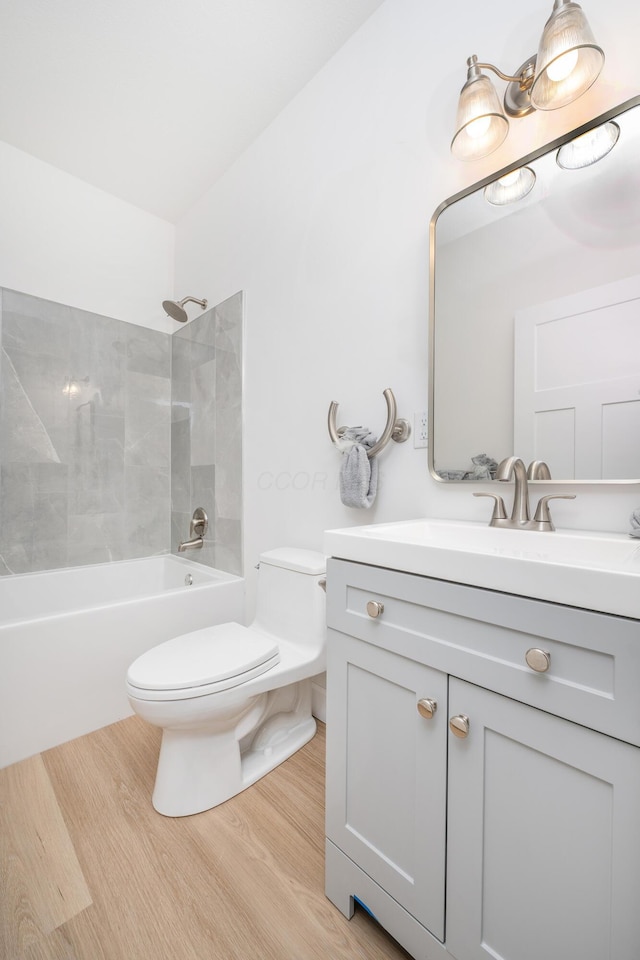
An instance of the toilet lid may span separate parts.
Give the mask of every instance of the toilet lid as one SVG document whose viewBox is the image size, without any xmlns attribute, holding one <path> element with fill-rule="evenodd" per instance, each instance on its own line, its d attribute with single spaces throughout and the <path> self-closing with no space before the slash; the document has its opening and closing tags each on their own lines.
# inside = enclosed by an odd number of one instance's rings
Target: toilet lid
<svg viewBox="0 0 640 960">
<path fill-rule="evenodd" d="M 228 623 L 209 627 L 173 638 L 144 653 L 128 669 L 127 680 L 132 686 L 147 690 L 182 690 L 215 683 L 223 687 L 225 681 L 230 681 L 249 671 L 255 676 L 270 669 L 279 662 L 279 648 L 275 639 L 235 623 Z"/>
</svg>

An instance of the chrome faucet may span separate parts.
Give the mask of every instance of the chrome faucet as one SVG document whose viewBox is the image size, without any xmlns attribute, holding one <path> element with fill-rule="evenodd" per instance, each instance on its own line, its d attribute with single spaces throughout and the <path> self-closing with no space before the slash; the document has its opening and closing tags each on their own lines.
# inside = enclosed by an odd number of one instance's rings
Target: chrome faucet
<svg viewBox="0 0 640 960">
<path fill-rule="evenodd" d="M 204 541 L 202 537 L 196 537 L 179 543 L 178 548 L 178 552 L 184 552 L 191 549 L 197 549 L 203 547 Z"/>
<path fill-rule="evenodd" d="M 515 482 L 511 518 L 507 517 L 504 501 L 501 496 L 484 493 L 475 493 L 474 496 L 490 497 L 495 501 L 490 526 L 517 529 L 541 531 L 551 531 L 555 529 L 549 510 L 548 503 L 551 499 L 575 499 L 575 495 L 549 495 L 541 497 L 537 505 L 534 518 L 530 519 L 529 493 L 527 471 L 521 458 L 513 456 L 501 461 L 497 468 L 495 477 L 499 481 L 508 482 L 513 478 Z M 539 468 L 533 471 L 541 480 L 545 471 Z M 537 462 L 543 466 L 549 474 L 547 465 L 543 461 Z"/>
<path fill-rule="evenodd" d="M 530 519 L 529 497 L 527 472 L 523 461 L 519 458 L 512 456 L 501 461 L 496 472 L 496 480 L 507 482 L 513 477 L 515 482 L 513 503 L 511 517 L 509 523 L 504 525 L 515 527 L 521 527 L 527 524 Z"/>
<path fill-rule="evenodd" d="M 208 518 L 206 513 L 203 508 L 199 507 L 195 509 L 190 522 L 190 539 L 189 539 L 178 544 L 178 552 L 184 552 L 191 549 L 199 549 L 203 547 L 204 543 L 204 536 L 208 527 Z"/>
</svg>

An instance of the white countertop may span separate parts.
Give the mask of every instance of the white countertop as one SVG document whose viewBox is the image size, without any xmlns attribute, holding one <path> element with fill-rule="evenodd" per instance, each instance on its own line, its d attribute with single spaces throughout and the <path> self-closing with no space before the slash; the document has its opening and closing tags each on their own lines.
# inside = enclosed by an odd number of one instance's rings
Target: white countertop
<svg viewBox="0 0 640 960">
<path fill-rule="evenodd" d="M 544 532 L 493 528 L 484 523 L 423 518 L 393 523 L 365 525 L 325 531 L 324 552 L 330 556 L 579 607 L 640 619 L 640 540 L 621 534 L 563 530 Z"/>
</svg>

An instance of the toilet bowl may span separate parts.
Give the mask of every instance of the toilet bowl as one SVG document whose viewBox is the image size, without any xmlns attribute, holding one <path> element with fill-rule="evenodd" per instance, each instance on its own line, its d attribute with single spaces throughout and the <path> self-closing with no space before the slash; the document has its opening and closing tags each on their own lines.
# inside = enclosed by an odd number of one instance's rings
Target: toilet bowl
<svg viewBox="0 0 640 960">
<path fill-rule="evenodd" d="M 325 556 L 312 551 L 283 547 L 260 555 L 256 617 L 247 628 L 237 623 L 222 624 L 178 636 L 146 652 L 130 665 L 125 685 L 133 712 L 163 730 L 152 802 L 155 809 L 165 816 L 178 817 L 198 813 L 220 804 L 254 783 L 310 740 L 317 727 L 311 712 L 311 678 L 325 669 Z"/>
</svg>

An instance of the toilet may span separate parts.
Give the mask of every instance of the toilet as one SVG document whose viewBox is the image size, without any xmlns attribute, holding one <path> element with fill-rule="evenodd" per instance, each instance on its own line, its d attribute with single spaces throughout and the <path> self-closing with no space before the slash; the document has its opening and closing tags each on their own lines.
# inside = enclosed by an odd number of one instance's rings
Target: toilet
<svg viewBox="0 0 640 960">
<path fill-rule="evenodd" d="M 260 555 L 256 617 L 248 628 L 234 622 L 212 626 L 170 639 L 141 655 L 127 670 L 126 687 L 131 708 L 143 719 L 163 730 L 152 804 L 160 814 L 175 818 L 205 811 L 238 794 L 289 757 L 313 737 L 317 727 L 311 711 L 311 678 L 325 670 L 325 556 L 317 552 L 291 548 L 279 548 Z"/>
</svg>

